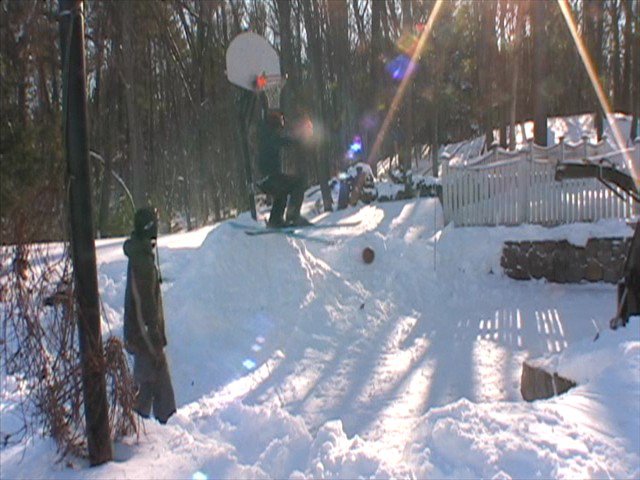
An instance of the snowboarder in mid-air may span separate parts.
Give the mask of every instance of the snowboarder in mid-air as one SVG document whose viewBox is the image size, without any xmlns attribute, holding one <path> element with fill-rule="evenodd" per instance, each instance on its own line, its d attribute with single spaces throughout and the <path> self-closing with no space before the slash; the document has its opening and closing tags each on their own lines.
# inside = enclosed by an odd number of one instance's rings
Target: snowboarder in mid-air
<svg viewBox="0 0 640 480">
<path fill-rule="evenodd" d="M 128 264 L 124 311 L 124 337 L 126 350 L 134 356 L 134 379 L 138 390 L 134 410 L 144 418 L 148 418 L 153 410 L 154 417 L 163 425 L 176 410 L 175 398 L 167 363 L 163 349 L 167 344 L 165 329 L 159 274 L 155 264 L 154 246 L 157 239 L 157 216 L 155 209 L 148 207 L 137 210 L 134 217 L 134 230 L 130 238 L 124 244 L 124 251 L 129 260 Z"/>
<path fill-rule="evenodd" d="M 285 122 L 283 112 L 276 110 L 270 110 L 266 115 L 259 128 L 258 135 L 258 163 L 263 179 L 258 182 L 259 188 L 265 193 L 273 197 L 273 204 L 267 224 L 269 228 L 278 228 L 286 226 L 307 226 L 311 223 L 300 214 L 305 188 L 304 180 L 301 176 L 283 173 L 280 153 L 282 147 L 293 145 L 300 141 L 284 132 Z"/>
</svg>

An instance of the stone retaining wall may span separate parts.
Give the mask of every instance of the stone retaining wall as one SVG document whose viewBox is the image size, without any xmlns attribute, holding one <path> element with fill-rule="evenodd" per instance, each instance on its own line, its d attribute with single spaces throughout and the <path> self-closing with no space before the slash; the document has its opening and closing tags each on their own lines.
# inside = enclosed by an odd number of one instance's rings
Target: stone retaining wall
<svg viewBox="0 0 640 480">
<path fill-rule="evenodd" d="M 501 259 L 501 266 L 509 277 L 523 280 L 543 278 L 551 282 L 564 283 L 577 283 L 583 281 L 617 283 L 622 277 L 626 257 L 630 246 L 631 238 L 591 238 L 584 247 L 575 246 L 565 240 L 559 241 L 535 241 L 505 242 Z"/>
</svg>

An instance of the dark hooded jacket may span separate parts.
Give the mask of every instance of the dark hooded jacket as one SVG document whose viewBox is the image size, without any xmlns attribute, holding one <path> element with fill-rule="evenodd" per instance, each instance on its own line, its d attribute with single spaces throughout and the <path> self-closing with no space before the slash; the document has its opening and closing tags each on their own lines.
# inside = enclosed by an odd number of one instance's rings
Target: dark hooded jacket
<svg viewBox="0 0 640 480">
<path fill-rule="evenodd" d="M 145 351 L 153 354 L 167 345 L 161 293 L 158 272 L 154 262 L 153 248 L 149 239 L 142 239 L 134 235 L 123 244 L 124 251 L 129 259 L 127 273 L 124 312 L 124 337 L 127 350 L 131 353 L 135 353 Z"/>
<path fill-rule="evenodd" d="M 266 177 L 275 174 L 282 173 L 281 156 L 280 152 L 282 147 L 293 145 L 296 141 L 286 134 L 282 126 L 277 123 L 274 119 L 268 119 L 260 124 L 258 132 L 258 164 L 261 174 Z"/>
</svg>

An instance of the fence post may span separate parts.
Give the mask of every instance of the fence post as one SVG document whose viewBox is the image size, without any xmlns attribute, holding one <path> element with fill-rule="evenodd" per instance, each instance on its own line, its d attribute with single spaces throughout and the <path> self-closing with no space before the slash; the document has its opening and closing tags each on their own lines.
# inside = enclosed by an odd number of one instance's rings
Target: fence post
<svg viewBox="0 0 640 480">
<path fill-rule="evenodd" d="M 533 139 L 529 139 L 529 150 L 526 155 L 519 160 L 517 173 L 518 201 L 518 216 L 517 220 L 518 224 L 527 223 L 530 219 L 530 210 L 529 205 L 530 191 L 530 184 L 531 166 L 533 162 L 533 153 L 534 143 Z"/>
<path fill-rule="evenodd" d="M 452 208 L 450 194 L 450 184 L 449 169 L 450 155 L 446 152 L 441 156 L 442 172 L 441 180 L 442 192 L 442 203 L 444 219 L 444 225 L 447 225 L 451 219 L 451 210 Z"/>
</svg>

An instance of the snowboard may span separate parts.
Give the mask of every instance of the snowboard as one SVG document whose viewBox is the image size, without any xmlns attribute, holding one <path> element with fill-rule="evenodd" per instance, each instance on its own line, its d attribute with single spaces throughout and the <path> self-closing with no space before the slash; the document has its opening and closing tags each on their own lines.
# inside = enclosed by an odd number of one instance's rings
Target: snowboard
<svg viewBox="0 0 640 480">
<path fill-rule="evenodd" d="M 285 233 L 294 232 L 298 230 L 310 230 L 334 228 L 349 227 L 358 225 L 361 222 L 356 222 L 335 223 L 321 224 L 314 224 L 298 226 L 294 225 L 274 228 L 266 227 L 260 227 L 250 228 L 245 231 L 248 235 L 259 235 L 275 233 Z"/>
<path fill-rule="evenodd" d="M 256 236 L 272 234 L 280 234 L 324 244 L 331 245 L 337 243 L 333 240 L 316 236 L 307 235 L 303 231 L 327 229 L 356 226 L 361 222 L 355 222 L 336 223 L 320 224 L 314 224 L 302 226 L 287 226 L 276 228 L 271 228 L 264 226 L 242 224 L 234 222 L 229 222 L 233 227 L 242 229 L 244 233 L 250 236 Z"/>
</svg>

